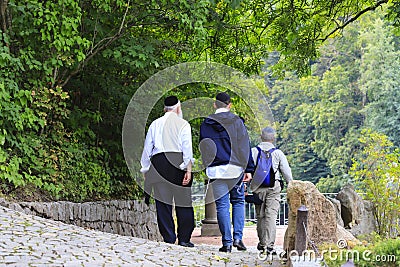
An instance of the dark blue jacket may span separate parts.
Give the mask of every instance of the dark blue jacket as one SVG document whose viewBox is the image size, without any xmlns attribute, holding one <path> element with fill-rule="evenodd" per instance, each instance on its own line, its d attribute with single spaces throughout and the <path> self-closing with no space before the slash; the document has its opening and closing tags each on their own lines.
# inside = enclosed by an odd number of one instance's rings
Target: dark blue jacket
<svg viewBox="0 0 400 267">
<path fill-rule="evenodd" d="M 222 113 L 213 114 L 204 120 L 200 127 L 200 151 L 202 156 L 203 164 L 206 167 L 218 166 L 222 165 L 231 164 L 242 167 L 246 173 L 253 173 L 255 168 L 251 153 L 251 149 L 247 130 L 241 119 L 236 115 L 230 112 L 220 112 Z"/>
</svg>

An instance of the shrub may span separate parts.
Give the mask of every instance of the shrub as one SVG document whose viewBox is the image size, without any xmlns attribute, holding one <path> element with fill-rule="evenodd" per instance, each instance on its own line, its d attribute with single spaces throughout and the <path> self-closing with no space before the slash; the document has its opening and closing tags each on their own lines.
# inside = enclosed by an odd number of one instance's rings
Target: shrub
<svg viewBox="0 0 400 267">
<path fill-rule="evenodd" d="M 397 237 L 400 232 L 400 218 L 399 220 L 400 210 L 400 150 L 397 148 L 393 149 L 393 143 L 389 141 L 387 136 L 369 131 L 364 131 L 363 136 L 360 140 L 364 147 L 357 159 L 354 162 L 350 173 L 354 178 L 360 192 L 365 192 L 365 198 L 373 203 L 375 211 L 374 213 L 377 224 L 377 233 L 383 237 Z"/>
</svg>

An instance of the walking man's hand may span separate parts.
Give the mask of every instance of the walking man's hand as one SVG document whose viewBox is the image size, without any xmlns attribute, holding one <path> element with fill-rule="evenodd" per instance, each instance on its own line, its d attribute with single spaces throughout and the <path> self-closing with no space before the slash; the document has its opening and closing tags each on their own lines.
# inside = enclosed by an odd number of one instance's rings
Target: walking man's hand
<svg viewBox="0 0 400 267">
<path fill-rule="evenodd" d="M 188 185 L 191 179 L 191 171 L 187 171 L 184 176 L 184 178 L 182 184 L 183 185 L 185 186 Z"/>
<path fill-rule="evenodd" d="M 243 182 L 251 182 L 249 181 L 253 178 L 252 177 L 251 173 L 245 173 L 244 175 Z"/>
</svg>

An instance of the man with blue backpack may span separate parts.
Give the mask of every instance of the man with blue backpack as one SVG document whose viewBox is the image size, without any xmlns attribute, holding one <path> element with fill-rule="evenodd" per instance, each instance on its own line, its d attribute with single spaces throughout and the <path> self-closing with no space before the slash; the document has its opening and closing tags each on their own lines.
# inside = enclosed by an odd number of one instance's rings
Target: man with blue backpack
<svg viewBox="0 0 400 267">
<path fill-rule="evenodd" d="M 251 181 L 250 188 L 253 193 L 257 220 L 257 232 L 259 240 L 257 247 L 258 250 L 270 255 L 275 254 L 274 246 L 276 235 L 276 221 L 280 205 L 280 193 L 283 188 L 284 183 L 282 179 L 285 179 L 287 185 L 292 179 L 292 173 L 286 157 L 283 152 L 274 146 L 276 131 L 271 127 L 267 127 L 262 130 L 261 137 L 262 142 L 252 149 L 252 156 L 256 167 Z"/>
</svg>

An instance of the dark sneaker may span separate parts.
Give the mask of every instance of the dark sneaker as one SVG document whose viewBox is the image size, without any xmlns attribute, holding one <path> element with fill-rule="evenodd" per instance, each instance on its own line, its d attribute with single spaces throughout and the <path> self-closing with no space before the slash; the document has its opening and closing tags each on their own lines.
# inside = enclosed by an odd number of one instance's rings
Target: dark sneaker
<svg viewBox="0 0 400 267">
<path fill-rule="evenodd" d="M 179 242 L 178 245 L 186 247 L 194 247 L 194 244 L 189 241 L 190 242 Z"/>
<path fill-rule="evenodd" d="M 232 246 L 228 245 L 229 246 L 223 246 L 220 248 L 219 249 L 220 252 L 224 252 L 231 253 L 232 249 Z"/>
<path fill-rule="evenodd" d="M 266 250 L 267 254 L 276 255 L 277 255 L 277 253 L 275 249 L 273 248 L 267 248 L 267 252 Z"/>
<path fill-rule="evenodd" d="M 237 248 L 238 250 L 243 251 L 247 250 L 247 249 L 244 244 L 242 240 L 236 239 L 235 239 L 233 243 L 233 246 Z"/>
<path fill-rule="evenodd" d="M 257 245 L 257 250 L 264 252 L 266 250 L 265 246 L 262 246 L 259 242 Z"/>
</svg>

